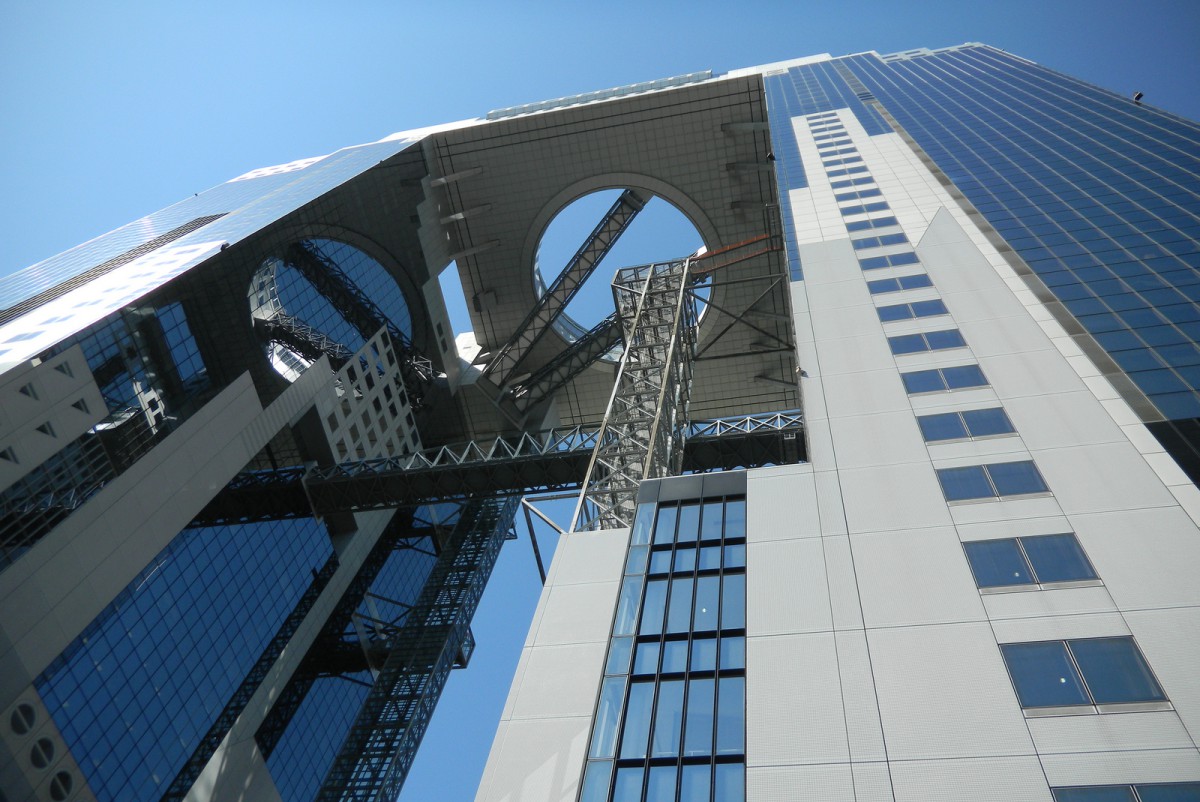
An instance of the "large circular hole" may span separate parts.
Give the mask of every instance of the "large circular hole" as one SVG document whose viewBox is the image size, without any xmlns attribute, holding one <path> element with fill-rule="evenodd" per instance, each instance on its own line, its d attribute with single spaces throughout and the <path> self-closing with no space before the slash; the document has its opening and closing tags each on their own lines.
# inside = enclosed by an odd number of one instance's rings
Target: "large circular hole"
<svg viewBox="0 0 1200 802">
<path fill-rule="evenodd" d="M 408 305 L 396 281 L 379 262 L 360 249 L 335 239 L 313 238 L 296 242 L 264 261 L 253 278 L 248 293 L 252 318 L 264 335 L 268 359 L 279 374 L 292 382 L 323 353 L 355 352 L 378 330 L 375 321 L 388 322 L 410 341 L 414 330 Z"/>
<path fill-rule="evenodd" d="M 567 340 L 574 340 L 614 311 L 611 281 L 619 268 L 684 258 L 696 252 L 703 244 L 701 236 L 690 220 L 672 204 L 656 196 L 651 198 L 632 221 L 572 300 L 554 326 Z M 622 189 L 595 191 L 574 201 L 558 212 L 544 231 L 539 243 L 534 269 L 535 285 L 540 295 L 555 280 L 620 196 Z M 645 198 L 650 193 L 640 192 Z"/>
</svg>

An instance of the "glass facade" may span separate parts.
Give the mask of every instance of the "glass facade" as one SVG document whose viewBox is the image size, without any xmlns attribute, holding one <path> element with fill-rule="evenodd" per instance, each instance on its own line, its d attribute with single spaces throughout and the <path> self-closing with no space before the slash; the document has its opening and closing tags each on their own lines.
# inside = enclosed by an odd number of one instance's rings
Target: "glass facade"
<svg viewBox="0 0 1200 802">
<path fill-rule="evenodd" d="M 591 737 L 580 802 L 706 802 L 743 802 L 745 782 L 745 564 L 745 498 L 732 497 L 638 505 Z"/>
</svg>

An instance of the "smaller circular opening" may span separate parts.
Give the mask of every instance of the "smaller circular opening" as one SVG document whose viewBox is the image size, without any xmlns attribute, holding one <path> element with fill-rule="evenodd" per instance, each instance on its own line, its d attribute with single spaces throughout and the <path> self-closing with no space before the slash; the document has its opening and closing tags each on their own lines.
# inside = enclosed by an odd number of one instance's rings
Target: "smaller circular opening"
<svg viewBox="0 0 1200 802">
<path fill-rule="evenodd" d="M 50 765 L 53 760 L 55 753 L 54 743 L 49 738 L 40 738 L 33 745 L 30 752 L 30 760 L 32 765 L 36 768 L 43 769 Z"/>
<path fill-rule="evenodd" d="M 67 799 L 73 788 L 73 778 L 68 772 L 60 771 L 52 779 L 49 788 L 51 798 L 57 802 L 63 802 Z"/>
<path fill-rule="evenodd" d="M 36 721 L 36 713 L 32 705 L 25 703 L 20 703 L 13 712 L 10 719 L 10 725 L 13 732 L 19 735 L 24 735 L 31 731 Z"/>
</svg>

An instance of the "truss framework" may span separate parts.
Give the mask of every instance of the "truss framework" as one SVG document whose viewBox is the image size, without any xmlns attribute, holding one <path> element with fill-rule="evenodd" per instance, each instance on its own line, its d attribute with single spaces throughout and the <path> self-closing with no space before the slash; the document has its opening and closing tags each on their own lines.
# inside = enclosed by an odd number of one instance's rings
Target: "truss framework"
<svg viewBox="0 0 1200 802">
<path fill-rule="evenodd" d="M 626 346 L 570 530 L 617 528 L 630 525 L 635 510 L 637 489 L 642 480 L 678 474 L 682 469 L 683 430 L 687 420 L 697 320 L 696 298 L 689 290 L 689 259 L 619 270 L 613 282 L 614 295 L 625 336 Z"/>
</svg>

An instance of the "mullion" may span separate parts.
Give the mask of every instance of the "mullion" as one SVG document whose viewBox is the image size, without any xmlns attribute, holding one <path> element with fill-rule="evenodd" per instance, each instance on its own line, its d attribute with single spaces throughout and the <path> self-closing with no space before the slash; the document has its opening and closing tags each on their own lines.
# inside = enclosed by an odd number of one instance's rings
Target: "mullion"
<svg viewBox="0 0 1200 802">
<path fill-rule="evenodd" d="M 1088 697 L 1089 703 L 1094 706 L 1096 705 L 1092 691 L 1086 678 L 1080 667 L 1072 649 L 1070 640 L 1066 639 L 1062 641 L 1072 666 L 1080 680 L 1080 683 Z"/>
<path fill-rule="evenodd" d="M 1020 554 L 1026 565 L 1029 571 L 1029 574 L 1035 584 L 1041 584 L 1041 580 L 1038 576 L 1035 568 L 1025 549 L 1021 538 L 1017 537 L 1015 540 Z"/>
</svg>

